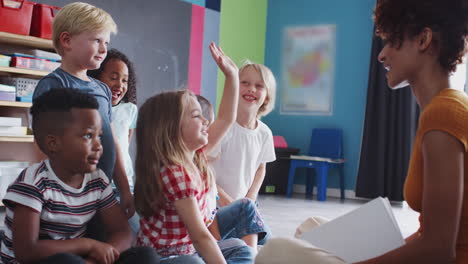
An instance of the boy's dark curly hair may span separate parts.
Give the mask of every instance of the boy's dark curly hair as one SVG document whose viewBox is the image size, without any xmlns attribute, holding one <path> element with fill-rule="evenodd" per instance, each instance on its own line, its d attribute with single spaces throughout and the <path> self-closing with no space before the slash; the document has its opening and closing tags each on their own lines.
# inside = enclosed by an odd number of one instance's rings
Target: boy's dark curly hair
<svg viewBox="0 0 468 264">
<path fill-rule="evenodd" d="M 439 53 L 439 64 L 448 72 L 452 72 L 456 69 L 456 65 L 462 62 L 462 58 L 466 51 L 466 47 L 468 31 L 468 0 L 377 0 L 377 4 L 374 13 L 374 18 L 376 30 L 376 34 L 386 40 L 392 45 L 398 48 L 400 47 L 405 38 L 411 38 L 421 33 L 424 28 L 429 28 L 434 32 L 433 36 L 433 40 Z"/>
<path fill-rule="evenodd" d="M 106 58 L 98 69 L 88 71 L 88 75 L 96 79 L 100 79 L 100 75 L 104 70 L 107 64 L 110 60 L 115 59 L 123 61 L 127 65 L 129 73 L 127 85 L 128 85 L 128 89 L 126 95 L 121 99 L 125 102 L 130 102 L 135 104 L 137 103 L 136 86 L 136 76 L 133 63 L 129 60 L 127 56 L 118 50 L 113 48 L 113 49 L 108 50 Z"/>
</svg>

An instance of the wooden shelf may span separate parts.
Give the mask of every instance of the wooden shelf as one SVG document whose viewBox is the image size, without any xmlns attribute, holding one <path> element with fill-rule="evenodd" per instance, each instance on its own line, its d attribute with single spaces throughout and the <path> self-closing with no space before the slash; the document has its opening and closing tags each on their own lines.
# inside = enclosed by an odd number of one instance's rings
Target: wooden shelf
<svg viewBox="0 0 468 264">
<path fill-rule="evenodd" d="M 34 48 L 50 50 L 54 50 L 52 42 L 52 40 L 44 39 L 31 36 L 28 36 L 15 34 L 4 32 L 0 32 L 0 43 L 4 43 L 8 44 L 19 45 L 27 47 Z"/>
<path fill-rule="evenodd" d="M 11 136 L 0 136 L 0 142 L 34 142 L 34 137 L 31 135 L 27 136 L 17 136 L 19 137 Z"/>
<path fill-rule="evenodd" d="M 28 102 L 24 102 L 8 101 L 0 101 L 0 106 L 4 106 L 17 107 L 23 107 L 27 108 L 32 106 L 32 103 Z"/>
<path fill-rule="evenodd" d="M 51 72 L 35 70 L 18 68 L 10 67 L 6 67 L 0 66 L 0 72 L 4 72 L 11 73 L 28 75 L 37 76 L 45 76 L 49 74 Z"/>
</svg>

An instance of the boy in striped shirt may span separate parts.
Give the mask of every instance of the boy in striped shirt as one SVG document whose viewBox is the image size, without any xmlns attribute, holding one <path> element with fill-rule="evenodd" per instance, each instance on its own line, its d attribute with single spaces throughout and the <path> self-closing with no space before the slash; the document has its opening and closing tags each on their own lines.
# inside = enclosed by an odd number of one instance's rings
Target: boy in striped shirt
<svg viewBox="0 0 468 264">
<path fill-rule="evenodd" d="M 132 234 L 124 213 L 118 204 L 108 178 L 97 166 L 103 151 L 100 139 L 102 132 L 102 122 L 98 109 L 98 103 L 93 96 L 74 89 L 57 88 L 47 92 L 37 98 L 31 109 L 34 138 L 42 152 L 49 158 L 27 168 L 19 176 L 9 187 L 3 201 L 6 206 L 5 233 L 0 245 L 0 263 L 115 263 L 157 263 L 158 258 L 154 250 L 147 248 L 133 248 L 128 250 L 132 242 Z M 100 217 L 107 231 L 107 242 L 101 242 L 84 237 L 88 222 L 96 214 Z"/>
</svg>

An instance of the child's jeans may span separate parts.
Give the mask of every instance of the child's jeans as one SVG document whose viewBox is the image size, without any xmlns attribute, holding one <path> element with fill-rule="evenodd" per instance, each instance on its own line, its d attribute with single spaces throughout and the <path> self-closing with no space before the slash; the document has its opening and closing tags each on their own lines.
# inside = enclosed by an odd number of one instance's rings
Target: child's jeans
<svg viewBox="0 0 468 264">
<path fill-rule="evenodd" d="M 134 247 L 128 249 L 120 254 L 119 259 L 114 264 L 132 264 L 136 263 L 147 264 L 151 264 L 160 263 L 160 258 L 154 249 L 149 247 Z M 38 264 L 85 264 L 85 259 L 81 256 L 70 253 L 61 253 L 50 256 L 43 260 L 38 262 Z"/>
<path fill-rule="evenodd" d="M 231 238 L 217 242 L 225 259 L 228 264 L 250 264 L 254 263 L 255 256 L 251 247 L 247 246 L 244 241 L 235 238 Z M 178 256 L 163 257 L 160 262 L 162 264 L 203 264 L 206 262 L 197 254 L 192 255 Z"/>
<path fill-rule="evenodd" d="M 247 198 L 243 198 L 233 202 L 229 205 L 219 209 L 216 215 L 218 223 L 221 240 L 224 240 L 228 238 L 241 238 L 247 235 L 254 234 L 258 234 L 258 244 L 261 245 L 265 244 L 271 236 L 271 232 L 264 222 L 255 203 L 251 200 Z"/>
</svg>

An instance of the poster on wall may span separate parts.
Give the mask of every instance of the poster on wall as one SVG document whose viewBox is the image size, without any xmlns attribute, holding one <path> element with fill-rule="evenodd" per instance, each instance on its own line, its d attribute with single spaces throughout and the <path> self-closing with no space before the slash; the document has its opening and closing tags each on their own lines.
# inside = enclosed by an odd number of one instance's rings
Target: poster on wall
<svg viewBox="0 0 468 264">
<path fill-rule="evenodd" d="M 281 114 L 302 115 L 332 115 L 333 103 L 334 70 L 335 54 L 335 43 L 336 25 L 315 25 L 311 26 L 290 27 L 284 28 L 283 51 L 282 76 L 283 84 L 281 98 Z"/>
</svg>

